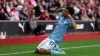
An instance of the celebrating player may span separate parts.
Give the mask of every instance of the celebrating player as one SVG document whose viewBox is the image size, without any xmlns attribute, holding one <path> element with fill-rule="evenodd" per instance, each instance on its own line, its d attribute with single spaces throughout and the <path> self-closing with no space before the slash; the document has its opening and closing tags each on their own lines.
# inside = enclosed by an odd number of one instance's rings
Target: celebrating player
<svg viewBox="0 0 100 56">
<path fill-rule="evenodd" d="M 76 27 L 76 23 L 75 22 L 71 16 L 68 10 L 64 8 L 60 8 L 62 9 L 58 9 L 57 12 L 58 15 L 60 19 L 55 28 L 53 32 L 45 39 L 38 45 L 36 51 L 35 49 L 35 53 L 46 54 L 65 54 L 65 52 L 60 49 L 58 49 L 59 46 L 63 39 L 65 34 L 66 34 L 68 29 L 70 26 L 71 25 L 74 27 Z M 60 10 L 63 12 L 58 12 Z"/>
</svg>

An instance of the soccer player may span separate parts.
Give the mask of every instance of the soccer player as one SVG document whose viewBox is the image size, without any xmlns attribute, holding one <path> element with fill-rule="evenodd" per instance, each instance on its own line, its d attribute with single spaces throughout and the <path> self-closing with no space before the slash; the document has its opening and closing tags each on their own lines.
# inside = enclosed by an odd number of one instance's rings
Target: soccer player
<svg viewBox="0 0 100 56">
<path fill-rule="evenodd" d="M 45 39 L 38 45 L 36 51 L 35 49 L 35 53 L 46 54 L 65 54 L 65 52 L 60 49 L 58 49 L 59 46 L 63 39 L 65 34 L 66 34 L 68 29 L 70 26 L 71 25 L 74 27 L 76 27 L 76 23 L 75 22 L 71 16 L 68 10 L 64 8 L 60 8 L 62 9 L 58 9 L 57 12 L 58 15 L 60 19 L 55 28 L 53 32 Z M 60 10 L 62 10 L 62 12 L 58 12 Z"/>
</svg>

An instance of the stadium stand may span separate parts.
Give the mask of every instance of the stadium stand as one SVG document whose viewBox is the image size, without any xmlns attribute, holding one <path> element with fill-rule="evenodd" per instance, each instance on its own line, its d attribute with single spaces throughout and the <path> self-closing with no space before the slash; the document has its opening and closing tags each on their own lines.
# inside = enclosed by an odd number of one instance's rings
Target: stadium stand
<svg viewBox="0 0 100 56">
<path fill-rule="evenodd" d="M 0 20 L 8 20 L 6 19 L 11 20 L 9 19 L 14 20 L 16 21 L 17 19 L 18 21 L 21 20 L 27 20 L 31 18 L 35 20 L 57 20 L 56 15 L 55 17 L 55 12 L 56 8 L 64 7 L 65 6 L 72 7 L 74 10 L 74 16 L 73 14 L 74 19 L 79 20 L 87 20 L 85 21 L 90 20 L 96 20 L 96 18 L 100 18 L 100 14 L 99 16 L 100 10 L 100 5 L 99 7 L 100 3 L 99 0 L 47 0 L 49 1 L 45 0 L 0 0 Z M 45 14 L 46 12 L 46 16 Z"/>
<path fill-rule="evenodd" d="M 96 30 L 100 29 L 99 28 L 98 24 L 100 23 L 98 22 L 100 18 L 100 0 L 0 0 L 0 21 L 3 20 L 16 21 L 20 21 L 20 20 L 24 21 L 25 20 L 29 20 L 30 22 L 30 19 L 34 21 L 37 20 L 60 20 L 58 19 L 60 18 L 56 17 L 55 10 L 58 8 L 67 7 L 67 10 L 68 8 L 71 14 L 75 20 L 88 21 L 95 21 L 95 28 L 97 28 Z M 39 26 L 40 29 L 40 25 L 44 30 L 45 25 L 44 27 L 44 25 L 42 26 L 40 24 L 37 28 L 37 30 Z M 37 32 L 38 30 L 34 31 Z M 39 32 L 40 31 L 42 30 L 39 30 Z M 31 30 L 33 31 L 35 30 Z"/>
</svg>

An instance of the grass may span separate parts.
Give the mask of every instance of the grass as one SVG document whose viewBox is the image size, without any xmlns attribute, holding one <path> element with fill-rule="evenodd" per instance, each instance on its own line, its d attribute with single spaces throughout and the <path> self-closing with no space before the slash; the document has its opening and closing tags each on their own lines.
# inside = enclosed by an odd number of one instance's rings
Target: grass
<svg viewBox="0 0 100 56">
<path fill-rule="evenodd" d="M 15 54 L 7 55 L 0 55 L 1 56 L 100 56 L 100 46 L 96 46 L 98 47 L 94 47 L 82 48 L 78 48 L 66 49 L 62 49 L 67 53 L 64 55 L 44 55 L 36 54 L 32 52 L 28 53 Z M 25 44 L 21 45 L 14 45 L 4 46 L 0 46 L 0 54 L 14 53 L 18 53 L 19 52 L 20 53 L 21 52 L 34 51 L 38 44 Z M 60 48 L 65 48 L 74 47 L 75 46 L 76 47 L 81 46 L 85 46 L 96 45 L 100 45 L 100 39 L 95 39 L 97 40 L 89 40 L 75 41 L 70 41 L 62 42 L 60 46 Z"/>
</svg>

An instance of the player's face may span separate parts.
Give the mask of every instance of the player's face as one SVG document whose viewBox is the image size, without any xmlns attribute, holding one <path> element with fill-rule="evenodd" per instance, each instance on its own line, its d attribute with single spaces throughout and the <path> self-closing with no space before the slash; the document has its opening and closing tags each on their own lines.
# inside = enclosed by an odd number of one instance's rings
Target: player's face
<svg viewBox="0 0 100 56">
<path fill-rule="evenodd" d="M 67 10 L 63 10 L 62 12 L 62 16 L 67 17 L 69 13 L 68 12 Z"/>
</svg>

